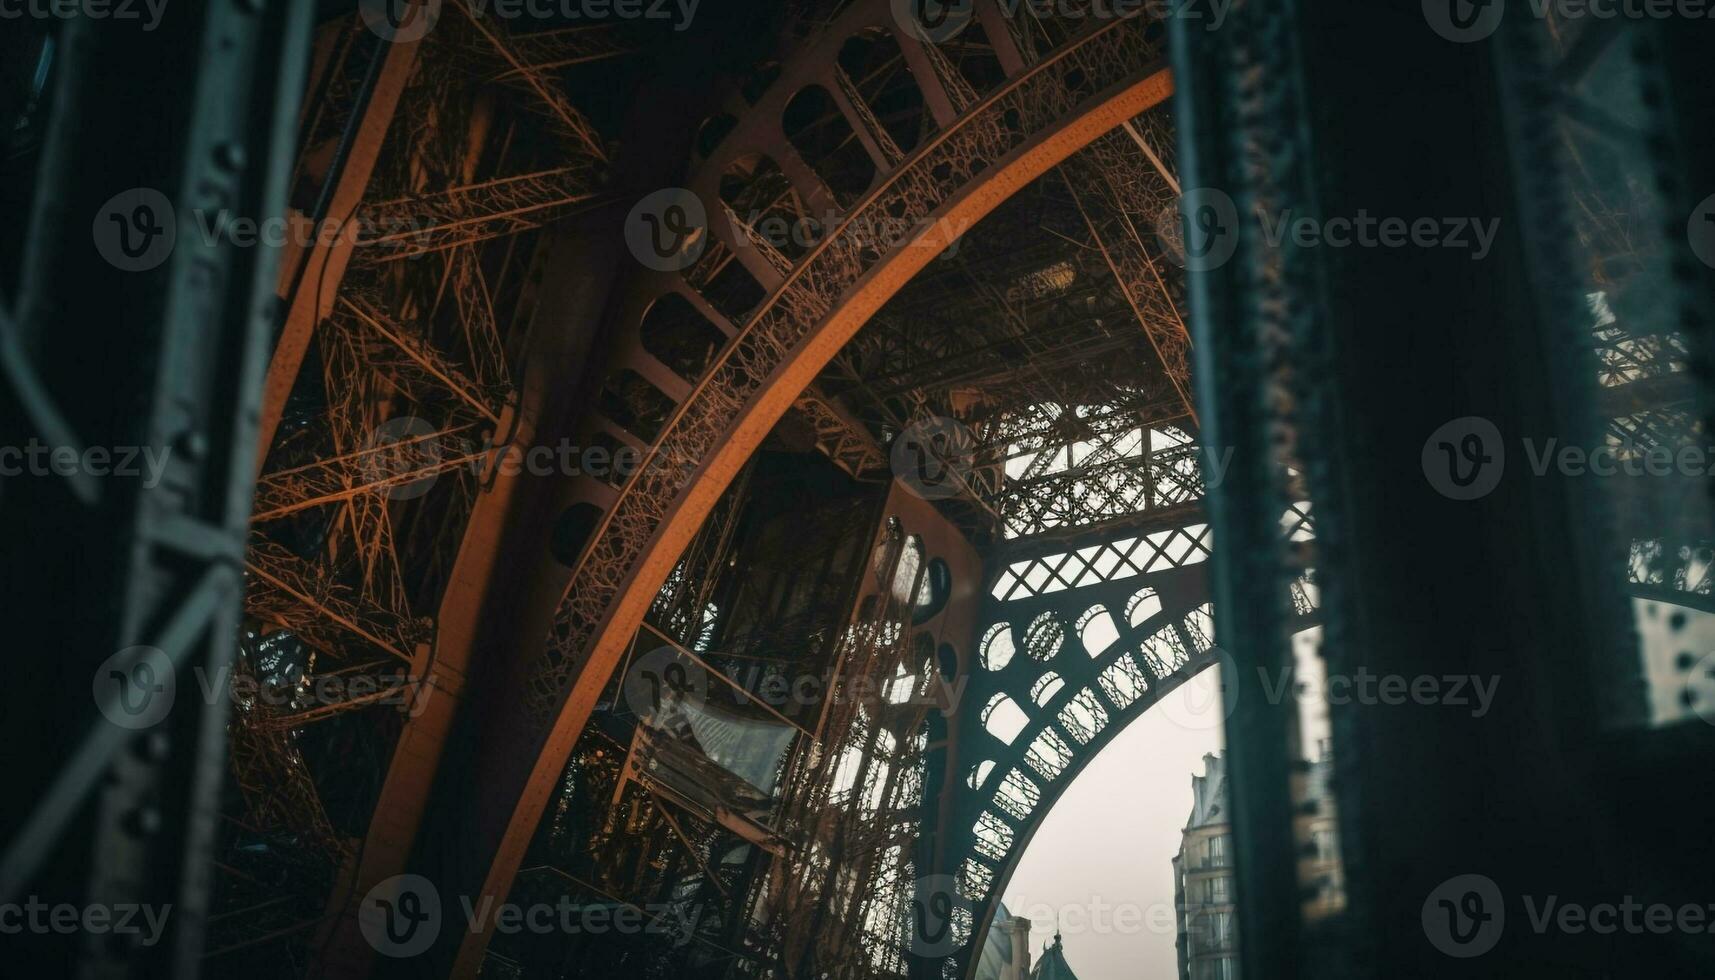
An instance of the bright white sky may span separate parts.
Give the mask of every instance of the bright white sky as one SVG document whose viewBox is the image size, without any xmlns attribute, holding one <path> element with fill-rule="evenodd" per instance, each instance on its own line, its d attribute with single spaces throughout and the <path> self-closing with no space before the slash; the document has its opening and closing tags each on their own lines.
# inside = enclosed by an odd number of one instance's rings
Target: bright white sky
<svg viewBox="0 0 1715 980">
<path fill-rule="evenodd" d="M 1198 698 L 1193 688 L 1213 682 L 1211 670 L 1138 718 L 1096 757 L 1049 812 L 1006 889 L 1003 899 L 1014 915 L 1031 917 L 1033 949 L 1038 951 L 1053 937 L 1055 910 L 1059 910 L 1068 962 L 1081 980 L 1172 980 L 1177 977 L 1171 863 L 1192 805 L 1191 776 L 1203 772 L 1203 755 L 1219 751 L 1223 741 L 1217 714 L 1189 710 L 1171 703 L 1175 696 Z"/>
</svg>

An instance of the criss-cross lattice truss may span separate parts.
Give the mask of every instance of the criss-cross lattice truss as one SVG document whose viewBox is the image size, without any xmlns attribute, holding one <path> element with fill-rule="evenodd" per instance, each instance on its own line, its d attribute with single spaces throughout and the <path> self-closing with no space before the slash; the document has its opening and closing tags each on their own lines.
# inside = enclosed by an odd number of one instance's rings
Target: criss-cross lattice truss
<svg viewBox="0 0 1715 980">
<path fill-rule="evenodd" d="M 842 45 L 822 104 L 767 95 L 755 103 L 764 119 L 787 101 L 785 131 L 796 157 L 725 144 L 704 162 L 720 180 L 690 179 L 712 219 L 700 258 L 638 311 L 638 357 L 618 357 L 608 373 L 599 407 L 603 422 L 647 445 L 650 460 L 590 530 L 520 719 L 547 718 L 584 665 L 584 647 L 689 473 L 719 447 L 719 434 L 814 326 L 839 310 L 840 297 L 895 246 L 927 233 L 926 266 L 837 354 L 764 446 L 818 450 L 854 477 L 899 468 L 914 432 L 950 431 L 947 491 L 926 494 L 989 562 L 1086 560 L 1089 534 L 1115 542 L 1126 558 L 1102 570 L 1191 566 L 1208 554 L 1198 507 L 1202 495 L 1177 268 L 1154 230 L 1175 179 L 1159 148 L 1168 129 L 1146 114 L 1103 152 L 1126 161 L 1103 194 L 1078 191 L 1082 156 L 1030 183 L 974 228 L 935 223 L 932 212 L 1081 92 L 1100 91 L 1152 60 L 1133 22 L 1021 26 L 1000 15 L 955 42 L 929 45 L 867 26 Z M 808 529 L 764 554 L 746 543 L 698 577 L 682 560 L 601 696 L 550 813 L 597 808 L 570 825 L 557 817 L 537 823 L 529 866 L 548 861 L 562 886 L 582 895 L 719 894 L 721 928 L 692 939 L 752 959 L 763 975 L 902 976 L 914 955 L 908 936 L 922 879 L 952 852 L 927 845 L 941 816 L 924 798 L 948 776 L 937 733 L 957 732 L 978 709 L 944 689 L 958 654 L 916 624 L 935 623 L 933 573 L 884 595 L 848 594 L 848 631 L 775 596 L 772 628 L 745 627 L 756 599 L 725 584 L 760 574 L 759 562 L 825 582 L 787 557 L 823 551 Z M 895 712 L 832 696 L 811 698 L 809 718 L 781 709 L 795 746 L 766 777 L 733 759 L 708 718 L 676 729 L 687 750 L 619 721 L 665 630 L 697 692 L 731 686 L 754 715 L 759 676 L 813 669 L 831 691 L 864 679 L 902 700 Z M 685 877 L 637 879 L 601 855 L 648 851 L 645 840 L 662 840 Z M 622 755 L 618 788 L 590 784 L 596 753 Z M 489 948 L 490 963 L 526 962 L 530 946 L 506 941 Z M 764 507 L 754 473 L 739 494 L 732 507 Z M 680 612 L 669 630 L 658 617 L 667 594 Z M 621 812 L 630 836 L 623 845 L 608 830 Z M 716 547 L 706 525 L 692 551 Z"/>
<path fill-rule="evenodd" d="M 924 429 L 948 432 L 945 485 L 927 488 L 937 516 L 981 548 L 983 587 L 996 609 L 1034 605 L 1038 621 L 1017 623 L 1017 646 L 1048 643 L 1044 629 L 1098 633 L 1075 613 L 1062 625 L 1060 609 L 1115 590 L 1112 635 L 1049 686 L 1023 673 L 1076 644 L 1054 644 L 1002 674 L 974 666 L 956 689 L 953 644 L 937 647 L 936 572 L 911 522 L 886 524 L 839 621 L 750 582 L 778 575 L 828 581 L 799 561 L 834 550 L 843 564 L 857 557 L 820 536 L 807 513 L 789 536 L 773 541 L 753 514 L 783 505 L 752 469 L 733 486 L 673 573 L 607 690 L 579 748 L 531 850 L 573 894 L 627 896 L 662 890 L 714 900 L 722 923 L 745 923 L 740 940 L 700 931 L 695 941 L 752 958 L 762 975 L 904 976 L 912 960 L 924 880 L 984 880 L 985 888 L 946 890 L 977 916 L 1040 801 L 1050 801 L 1112 730 L 1212 661 L 1213 631 L 1201 569 L 1210 548 L 1201 506 L 1205 485 L 1186 384 L 1188 347 L 1177 267 L 1154 231 L 1157 209 L 1171 202 L 1172 168 L 1128 130 L 1161 139 L 1162 125 L 1151 116 L 1135 119 L 1097 165 L 1081 155 L 1030 185 L 935 258 L 837 354 L 765 446 L 820 451 L 847 475 L 900 471 L 900 440 Z M 717 765 L 691 788 L 647 762 L 664 752 L 658 736 L 615 739 L 642 680 L 673 671 L 647 666 L 666 642 L 699 697 L 726 688 L 754 714 L 774 718 L 793 745 L 763 783 L 736 788 L 710 721 L 695 721 L 678 736 Z M 968 781 L 962 764 L 951 813 L 928 799 L 949 779 L 946 744 L 985 747 L 992 698 L 1021 684 L 1052 709 L 1016 744 L 1018 765 Z M 804 204 L 787 183 L 755 179 L 732 206 L 734 215 L 803 215 Z M 768 677 L 800 678 L 808 672 L 825 692 L 866 688 L 875 694 L 767 703 Z M 644 853 L 658 840 L 681 877 L 637 873 L 603 855 Z M 720 268 L 750 253 L 709 251 L 690 277 L 718 307 Z M 730 509 L 750 509 L 764 544 L 731 541 Z M 1091 195 L 1084 176 L 1125 156 L 1111 191 Z M 490 963 L 528 962 L 531 945 L 504 940 L 489 949 Z M 746 822 L 724 813 L 757 788 L 775 795 Z M 795 257 L 759 239 L 762 267 L 791 272 Z M 649 417 L 647 392 L 625 393 L 628 425 Z M 592 762 L 622 756 L 616 786 Z M 965 917 L 958 930 L 967 941 L 977 919 Z M 967 807 L 994 797 L 1001 811 Z M 1125 272 L 1154 269 L 1147 283 Z"/>
<path fill-rule="evenodd" d="M 342 222 L 349 258 L 332 242 L 318 242 L 284 299 L 318 308 L 296 377 L 288 376 L 259 475 L 247 572 L 248 631 L 233 686 L 233 765 L 237 798 L 229 804 L 220 902 L 228 911 L 261 902 L 270 914 L 219 917 L 219 968 L 259 962 L 278 975 L 302 975 L 329 899 L 365 836 L 394 740 L 432 692 L 436 612 L 471 509 L 513 424 L 516 379 L 507 346 L 531 316 L 530 276 L 541 228 L 600 198 L 607 152 L 604 140 L 567 96 L 559 71 L 622 57 L 633 47 L 611 30 L 550 30 L 516 44 L 503 23 L 463 3 L 450 3 L 410 58 L 376 38 L 356 14 L 323 27 L 323 82 L 305 115 L 305 150 L 295 179 L 305 203 L 350 184 L 362 204 Z M 334 150 L 365 138 L 377 143 L 371 172 L 330 169 L 328 163 L 350 162 Z M 367 117 L 389 70 L 402 90 L 392 117 Z M 382 134 L 352 131 L 379 124 Z"/>
<path fill-rule="evenodd" d="M 782 34 L 801 48 L 763 90 L 745 89 L 741 118 L 710 119 L 685 184 L 709 213 L 700 256 L 680 273 L 639 279 L 641 296 L 614 303 L 617 330 L 583 432 L 642 461 L 621 477 L 599 476 L 554 530 L 554 550 L 572 573 L 546 649 L 495 732 L 507 758 L 476 773 L 515 793 L 505 774 L 529 759 L 573 684 L 604 681 L 518 874 L 503 873 L 515 899 L 620 903 L 661 922 L 702 912 L 651 970 L 684 956 L 729 958 L 750 975 L 904 976 L 916 956 L 909 939 L 922 879 L 946 861 L 953 837 L 935 847 L 947 746 L 978 712 L 953 687 L 973 592 L 950 607 L 951 577 L 1042 584 L 1033 562 L 1069 582 L 1192 567 L 1208 553 L 1178 278 L 1155 221 L 1173 186 L 1166 124 L 1152 112 L 1127 120 L 1091 151 L 1027 182 L 977 226 L 936 218 L 1020 158 L 1082 125 L 1078 140 L 1163 100 L 1168 92 L 1157 27 L 1141 17 L 1067 17 L 987 3 L 956 37 L 927 42 L 905 29 L 886 2 L 798 8 Z M 234 721 L 242 728 L 232 848 L 276 861 L 335 896 L 319 924 L 302 902 L 263 936 L 234 935 L 225 948 L 303 952 L 304 936 L 338 944 L 366 884 L 403 864 L 405 848 L 375 835 L 411 796 L 376 790 L 391 746 L 436 680 L 436 616 L 476 493 L 489 484 L 518 412 L 517 333 L 530 314 L 539 231 L 604 199 L 609 152 L 558 73 L 622 58 L 629 33 L 594 29 L 521 31 L 456 1 L 424 41 L 352 218 L 358 237 L 331 281 L 301 277 L 322 308 L 259 477 L 246 661 L 261 696 Z M 813 381 L 801 374 L 784 416 L 674 563 L 617 670 L 602 679 L 581 677 L 589 648 L 656 533 L 743 415 L 867 280 L 894 276 L 896 294 Z M 883 494 L 898 494 L 900 435 L 929 426 L 953 427 L 952 490 L 877 529 Z M 331 49 L 327 99 L 307 116 L 325 141 L 364 111 L 355 64 L 375 48 L 351 39 Z M 487 952 L 489 968 L 526 970 L 562 956 L 554 941 L 500 940 Z M 1046 730 L 1032 759 L 1069 767 Z M 642 942 L 610 947 L 630 970 Z M 776 696 L 808 673 L 816 689 Z M 301 166 L 299 183 L 333 178 Z"/>
</svg>

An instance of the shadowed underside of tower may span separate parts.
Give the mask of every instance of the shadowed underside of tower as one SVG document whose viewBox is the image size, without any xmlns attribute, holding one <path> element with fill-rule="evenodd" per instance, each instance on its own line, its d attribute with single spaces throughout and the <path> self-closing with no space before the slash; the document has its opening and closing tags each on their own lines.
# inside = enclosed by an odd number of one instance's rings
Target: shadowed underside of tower
<svg viewBox="0 0 1715 980">
<path fill-rule="evenodd" d="M 1552 12 L 1458 15 L 1331 0 L 1163 4 L 775 0 L 758 4 L 363 3 L 212 3 L 126 36 L 90 17 L 31 21 L 0 41 L 0 129 L 16 226 L 0 232 L 1 449 L 56 446 L 32 478 L 3 473 L 9 602 L 72 653 L 22 659 L 5 760 L 36 802 L 7 817 L 0 905 L 34 892 L 112 906 L 159 898 L 181 911 L 159 949 L 46 931 L 33 942 L 100 975 L 804 978 L 962 980 L 980 972 L 1005 884 L 1049 808 L 1120 729 L 1150 709 L 1227 734 L 1234 873 L 1247 974 L 1360 977 L 1388 956 L 1434 967 L 1445 950 L 1422 905 L 1462 875 L 1598 906 L 1615 887 L 1689 903 L 1715 858 L 1695 819 L 1651 826 L 1631 802 L 1690 817 L 1708 778 L 1708 643 L 1715 641 L 1707 471 L 1685 462 L 1709 435 L 1706 194 L 1685 119 L 1706 118 L 1687 33 Z M 1592 950 L 1510 930 L 1506 962 L 1676 967 L 1706 962 L 1704 939 Z M 102 446 L 134 448 L 148 479 L 119 484 L 85 464 Z M 1057 934 L 1030 976 L 1072 977 Z M 1480 711 L 1448 711 L 1452 683 L 1489 692 Z M 1476 884 L 1447 899 L 1480 934 Z M 1350 896 L 1325 902 L 1332 865 Z"/>
</svg>

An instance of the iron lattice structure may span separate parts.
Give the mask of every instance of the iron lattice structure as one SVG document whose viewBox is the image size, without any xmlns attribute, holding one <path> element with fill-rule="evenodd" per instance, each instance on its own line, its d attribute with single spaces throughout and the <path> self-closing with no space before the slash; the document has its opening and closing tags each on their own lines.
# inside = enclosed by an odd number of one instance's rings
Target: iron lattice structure
<svg viewBox="0 0 1715 980">
<path fill-rule="evenodd" d="M 352 16 L 321 28 L 319 98 L 308 106 L 291 204 L 307 216 L 351 183 L 360 201 L 352 214 L 332 216 L 342 233 L 306 246 L 301 277 L 286 279 L 288 305 L 309 302 L 321 315 L 286 325 L 280 349 L 301 345 L 301 367 L 274 355 L 284 394 L 265 432 L 246 568 L 246 629 L 233 684 L 233 792 L 227 804 L 215 931 L 208 944 L 211 964 L 280 976 L 303 975 L 329 926 L 327 908 L 366 836 L 399 731 L 434 692 L 435 615 L 476 494 L 490 472 L 514 418 L 516 343 L 535 303 L 528 278 L 544 226 L 599 197 L 606 154 L 599 137 L 565 95 L 557 70 L 625 52 L 610 32 L 549 32 L 516 47 L 463 4 L 449 4 L 444 21 L 406 59 Z M 354 137 L 373 141 L 373 172 L 356 177 L 328 164 L 350 154 Z M 401 90 L 391 117 L 374 118 L 375 75 L 390 73 Z"/>
<path fill-rule="evenodd" d="M 1587 908 L 1631 888 L 1664 905 L 1701 901 L 1715 850 L 1681 814 L 1707 803 L 1712 661 L 1692 648 L 1715 632 L 1708 338 L 1709 209 L 1684 180 L 1709 99 L 1691 29 L 1494 9 L 1493 41 L 1460 47 L 1441 28 L 1352 45 L 1355 26 L 1397 26 L 1398 14 L 1358 2 L 1234 0 L 1205 31 L 1188 9 L 1121 11 L 1106 3 L 916 5 L 890 0 L 766 0 L 696 28 L 449 0 L 408 5 L 420 36 L 374 21 L 374 5 L 257 3 L 199 8 L 127 42 L 78 18 L 0 37 L 0 126 L 30 219 L 0 242 L 6 443 L 139 444 L 164 462 L 159 485 L 92 481 L 92 472 L 8 475 L 3 502 L 22 612 L 43 612 L 70 655 L 27 662 L 18 687 L 41 699 L 9 719 L 23 784 L 42 800 L 11 819 L 0 894 L 111 908 L 171 901 L 175 919 L 159 946 L 60 929 L 11 939 L 91 975 L 450 976 L 970 980 L 1021 849 L 1074 778 L 1129 723 L 1220 663 L 1233 694 L 1202 722 L 1225 726 L 1243 972 L 1334 977 L 1441 968 L 1417 898 L 1477 869 Z M 1330 249 L 1270 235 L 1265 222 L 1380 207 L 1494 213 L 1489 260 L 1438 247 Z M 1495 963 L 1681 975 L 1710 952 L 1691 932 L 1655 946 L 1611 934 L 1592 947 L 1510 929 Z M 180 234 L 151 271 L 122 262 L 160 204 L 113 210 L 165 188 L 179 217 L 216 208 L 290 219 L 284 249 Z M 1268 684 L 1376 670 L 1412 683 L 1398 713 L 1319 703 Z M 1235 205 L 1227 259 L 1185 274 L 1216 229 L 1177 214 L 1183 187 L 1216 188 Z M 1510 693 L 1465 716 L 1419 700 L 1417 680 L 1505 676 Z M 119 170 L 98 151 L 118 133 L 138 149 L 135 188 L 100 205 Z M 189 68 L 123 89 L 104 82 L 173 49 Z M 140 326 L 82 364 L 78 323 Z M 1504 477 L 1483 426 L 1509 443 L 1552 431 L 1571 453 L 1525 443 Z M 425 947 L 401 950 L 397 919 L 435 923 Z M 68 584 L 109 601 L 106 618 L 60 600 Z M 87 556 L 56 546 L 73 523 L 103 542 Z M 1389 72 L 1430 95 L 1402 116 Z M 172 679 L 162 720 L 132 726 Z"/>
<path fill-rule="evenodd" d="M 888 692 L 878 703 L 830 695 L 814 704 L 788 758 L 766 833 L 724 824 L 706 801 L 695 819 L 665 804 L 633 744 L 647 726 L 628 716 L 626 692 L 664 635 L 706 676 L 746 676 L 755 634 L 727 628 L 752 613 L 739 591 L 733 607 L 705 601 L 793 555 L 828 551 L 810 528 L 774 551 L 722 553 L 700 586 L 683 559 L 601 695 L 512 891 L 514 902 L 567 893 L 576 901 L 621 900 L 645 909 L 668 894 L 715 904 L 684 952 L 660 945 L 516 944 L 491 949 L 487 967 L 530 974 L 549 963 L 647 961 L 664 975 L 688 966 L 712 976 L 904 976 L 923 961 L 912 939 L 924 881 L 959 876 L 961 945 L 987 920 L 1000 867 L 1009 871 L 1015 843 L 1107 736 L 1212 659 L 1212 620 L 1196 565 L 1208 556 L 1178 259 L 1157 233 L 1178 192 L 1170 160 L 1171 126 L 1155 112 L 1136 118 L 1022 190 L 977 226 L 928 250 L 937 256 L 832 359 L 768 442 L 818 449 L 840 470 L 860 477 L 885 465 L 882 454 L 915 426 L 951 424 L 961 432 L 958 491 L 939 501 L 937 517 L 980 551 L 986 617 L 1034 604 L 1033 650 L 1005 673 L 973 666 L 994 648 L 962 634 L 937 648 L 938 614 L 912 615 L 932 597 L 918 537 L 886 523 L 838 619 L 790 614 L 767 632 L 792 657 L 768 669 Z M 998 55 L 976 30 L 959 42 L 919 49 L 946 91 L 916 92 L 911 58 L 872 27 L 845 40 L 825 116 L 799 118 L 787 140 L 817 179 L 808 189 L 767 155 L 722 146 L 709 161 L 723 166 L 714 242 L 683 278 L 640 309 L 642 348 L 687 372 L 693 402 L 673 409 L 657 367 L 634 359 L 611 369 L 602 410 L 619 431 L 688 461 L 698 398 L 729 411 L 761 368 L 666 345 L 737 334 L 734 357 L 786 353 L 786 336 L 757 347 L 772 331 L 826 316 L 830 296 L 874 260 L 861 234 L 794 251 L 758 230 L 770 219 L 817 229 L 816 204 L 868 183 L 882 193 L 844 216 L 850 230 L 872 209 L 906 230 L 942 200 L 921 182 L 862 169 L 919 165 L 949 186 L 963 178 L 955 152 L 996 152 L 948 141 L 913 160 L 898 148 L 934 140 L 934 105 L 973 115 L 952 125 L 1004 147 L 1007 136 L 982 132 L 984 112 L 1013 120 L 1025 93 L 983 103 L 971 82 L 1015 56 L 1028 84 L 1082 86 L 1095 62 L 1018 47 Z M 1087 625 L 1095 592 L 1131 617 L 1095 657 L 1037 634 Z M 670 482 L 628 484 L 576 568 L 588 575 L 632 534 L 617 520 L 641 493 L 666 495 Z M 1011 749 L 984 728 L 996 702 L 1020 684 L 1046 712 Z M 721 508 L 766 506 L 767 495 L 749 475 L 730 488 Z M 1120 24 L 1089 32 L 1090 44 L 1119 44 L 1141 25 Z M 693 556 L 730 534 L 717 515 L 694 539 Z M 1172 597 L 1167 611 L 1123 599 L 1160 589 Z M 665 603 L 692 593 L 699 597 L 667 625 Z M 567 597 L 587 606 L 602 592 L 573 586 Z M 968 599 L 958 634 L 972 630 L 979 607 Z M 747 696 L 760 702 L 766 672 L 751 676 Z M 765 287 L 750 295 L 732 284 L 750 275 Z M 945 813 L 933 800 L 946 785 L 956 789 Z M 977 676 L 970 688 L 948 686 L 965 669 Z M 731 318 L 761 300 L 740 329 Z M 830 645 L 830 624 L 847 623 Z"/>
<path fill-rule="evenodd" d="M 801 68 L 760 96 L 753 118 L 784 110 L 784 125 L 736 126 L 689 183 L 714 203 L 710 245 L 667 296 L 638 309 L 642 342 L 603 377 L 594 438 L 642 449 L 647 466 L 619 485 L 582 555 L 522 717 L 538 725 L 583 657 L 599 602 L 730 418 L 798 339 L 837 311 L 849 286 L 927 228 L 943 255 L 798 395 L 769 445 L 814 451 L 851 479 L 844 536 L 873 525 L 889 447 L 903 429 L 932 418 L 954 419 L 976 438 L 968 484 L 940 510 L 998 562 L 1062 566 L 1073 535 L 1194 518 L 1199 488 L 1177 277 L 1153 231 L 1173 194 L 1166 122 L 1145 114 L 1031 188 L 969 235 L 936 228 L 929 215 L 1003 159 L 1159 62 L 1158 31 L 1141 21 L 1011 20 L 989 6 L 957 39 L 925 44 L 874 5 L 803 13 L 784 40 L 838 51 L 814 100 L 801 96 Z M 471 504 L 516 417 L 515 334 L 530 318 L 537 230 L 601 199 L 604 143 L 553 73 L 626 54 L 615 32 L 549 30 L 514 36 L 458 4 L 417 49 L 351 219 L 359 231 L 335 282 L 299 280 L 317 311 L 261 470 L 251 553 L 244 686 L 264 693 L 236 714 L 232 881 L 226 907 L 241 909 L 267 863 L 290 869 L 293 892 L 335 894 L 333 902 L 262 902 L 214 951 L 241 958 L 326 944 L 364 834 L 388 804 L 372 790 L 404 725 L 399 708 L 434 694 L 435 615 Z M 783 648 L 847 684 L 912 682 L 901 712 L 829 694 L 781 769 L 780 801 L 764 832 L 726 819 L 627 768 L 658 748 L 631 722 L 591 718 L 571 758 L 557 815 L 536 833 L 548 854 L 515 889 L 581 888 L 587 897 L 634 902 L 690 889 L 721 904 L 692 948 L 742 954 L 747 971 L 834 969 L 864 976 L 904 973 L 913 882 L 948 856 L 925 850 L 924 797 L 946 767 L 929 761 L 931 726 L 942 751 L 963 723 L 931 718 L 944 662 L 910 625 L 925 570 L 920 538 L 897 530 L 822 571 L 823 595 L 784 619 L 731 571 L 736 525 L 763 497 L 746 476 L 683 554 L 643 631 L 687 651 L 720 636 L 702 667 L 716 672 Z M 321 96 L 307 115 L 298 197 L 347 176 L 315 169 L 366 110 L 362 77 L 384 52 L 355 24 L 329 31 Z M 814 245 L 774 241 L 759 230 L 771 216 L 811 230 Z M 369 693 L 333 701 L 299 696 L 330 676 Z M 642 877 L 613 863 L 621 855 L 654 855 Z M 624 670 L 617 670 L 604 703 L 619 706 Z M 748 857 L 729 868 L 735 832 Z"/>
<path fill-rule="evenodd" d="M 634 273 L 608 303 L 575 433 L 581 441 L 642 460 L 631 474 L 579 476 L 553 546 L 568 575 L 545 645 L 517 670 L 476 777 L 501 804 L 470 845 L 498 898 L 621 904 L 682 931 L 613 941 L 463 938 L 457 968 L 529 975 L 626 968 L 644 975 L 894 977 L 960 974 L 1034 823 L 1112 735 L 1218 656 L 1203 561 L 1211 554 L 1176 205 L 1175 126 L 1163 108 L 1161 27 L 1144 18 L 1047 17 L 981 2 L 963 31 L 926 42 L 877 1 L 796 9 L 779 33 L 781 53 L 698 131 L 682 183 L 710 215 L 695 258 L 680 272 Z M 635 53 L 623 31 L 553 28 L 516 34 L 458 5 L 419 48 L 352 218 L 361 232 L 336 284 L 299 284 L 326 294 L 260 474 L 251 557 L 246 686 L 267 693 L 235 714 L 235 882 L 266 854 L 302 897 L 218 951 L 292 949 L 295 972 L 307 940 L 345 950 L 363 887 L 404 867 L 404 849 L 360 846 L 382 819 L 427 797 L 376 789 L 406 728 L 393 700 L 412 705 L 436 683 L 436 622 L 471 509 L 520 419 L 519 371 L 549 229 L 608 201 L 608 144 L 561 73 L 608 66 Z M 1674 413 L 1673 379 L 1685 350 L 1672 336 L 1639 335 L 1592 299 L 1615 438 L 1648 445 L 1690 416 Z M 729 726 L 784 735 L 783 750 L 739 776 L 705 719 L 634 695 L 662 651 L 698 691 L 731 693 Z M 1302 459 L 1279 450 L 1281 541 L 1296 575 L 1280 597 L 1295 632 L 1316 622 L 1315 558 Z M 305 119 L 307 162 L 347 131 L 371 41 L 354 25 L 330 41 L 323 94 Z M 897 447 L 924 429 L 945 431 L 955 485 L 900 523 Z M 1706 593 L 1706 545 L 1641 536 L 1633 544 L 1634 585 Z M 942 610 L 926 540 L 952 533 L 981 587 Z M 946 878 L 955 901 L 954 949 L 921 950 L 922 882 Z M 326 677 L 366 678 L 368 694 L 300 704 L 292 694 Z M 764 689 L 802 675 L 827 679 L 818 696 L 777 704 Z M 1590 241 L 1614 242 L 1612 214 L 1592 209 Z M 957 216 L 992 183 L 1006 183 L 1003 202 Z M 711 486 L 725 491 L 700 515 L 684 503 Z M 545 809 L 508 802 L 538 786 Z"/>
</svg>

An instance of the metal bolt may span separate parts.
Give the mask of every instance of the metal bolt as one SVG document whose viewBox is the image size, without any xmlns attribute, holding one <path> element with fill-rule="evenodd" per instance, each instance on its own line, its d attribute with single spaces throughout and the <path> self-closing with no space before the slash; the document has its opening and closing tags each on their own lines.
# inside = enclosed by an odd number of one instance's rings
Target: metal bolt
<svg viewBox="0 0 1715 980">
<path fill-rule="evenodd" d="M 182 433 L 178 439 L 180 451 L 193 460 L 202 460 L 207 454 L 209 449 L 208 440 L 201 432 L 192 430 Z"/>
<path fill-rule="evenodd" d="M 122 818 L 122 825 L 127 832 L 133 836 L 139 837 L 153 835 L 159 831 L 162 821 L 159 809 L 146 805 L 131 810 Z"/>
<path fill-rule="evenodd" d="M 216 147 L 215 154 L 216 163 L 223 168 L 230 171 L 238 171 L 244 167 L 247 159 L 244 149 L 241 145 L 231 142 L 225 142 Z"/>
<path fill-rule="evenodd" d="M 167 758 L 170 747 L 170 740 L 163 732 L 153 731 L 147 733 L 133 743 L 133 750 L 137 757 L 147 761 L 158 762 Z"/>
</svg>

